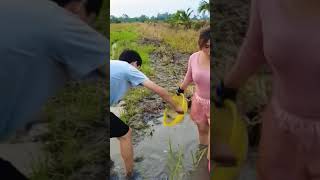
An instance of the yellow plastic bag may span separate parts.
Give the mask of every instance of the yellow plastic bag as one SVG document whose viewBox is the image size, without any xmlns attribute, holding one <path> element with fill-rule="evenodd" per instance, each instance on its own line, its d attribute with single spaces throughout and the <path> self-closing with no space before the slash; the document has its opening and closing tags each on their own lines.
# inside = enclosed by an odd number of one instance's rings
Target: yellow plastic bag
<svg viewBox="0 0 320 180">
<path fill-rule="evenodd" d="M 172 108 L 166 107 L 165 111 L 164 109 L 163 121 L 163 125 L 166 126 L 173 126 L 183 121 L 184 117 L 184 114 L 179 114 L 175 112 Z M 181 106 L 185 114 L 187 112 L 188 108 L 187 100 L 185 98 L 183 94 L 178 95 L 173 95 L 172 98 L 175 104 L 177 104 Z"/>
<path fill-rule="evenodd" d="M 241 169 L 244 164 L 246 160 L 248 148 L 248 139 L 247 128 L 245 122 L 241 117 L 238 112 L 235 103 L 229 100 L 225 100 L 223 108 L 219 108 L 213 107 L 212 112 L 212 119 L 211 132 L 211 136 L 215 142 L 223 143 L 229 145 L 229 146 L 237 159 L 237 165 L 233 167 L 223 167 L 218 165 L 214 163 L 211 171 L 213 175 L 211 177 L 212 180 L 237 180 L 239 176 Z M 212 151 L 214 151 L 214 147 L 212 147 Z"/>
</svg>

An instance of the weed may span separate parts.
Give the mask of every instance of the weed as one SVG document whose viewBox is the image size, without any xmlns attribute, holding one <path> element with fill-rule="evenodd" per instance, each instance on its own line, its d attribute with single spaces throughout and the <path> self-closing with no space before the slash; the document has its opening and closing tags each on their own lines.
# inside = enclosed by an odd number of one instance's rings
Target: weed
<svg viewBox="0 0 320 180">
<path fill-rule="evenodd" d="M 207 152 L 207 148 L 203 148 L 205 149 L 197 150 L 194 154 L 191 150 L 191 154 L 194 168 L 197 168 L 198 167 L 200 162 L 206 153 Z"/>
<path fill-rule="evenodd" d="M 183 148 L 179 148 L 178 152 L 175 152 L 172 147 L 172 143 L 170 137 L 169 139 L 169 144 L 168 165 L 170 177 L 169 179 L 176 180 L 182 179 L 183 167 L 183 156 L 184 158 L 183 152 Z"/>
</svg>

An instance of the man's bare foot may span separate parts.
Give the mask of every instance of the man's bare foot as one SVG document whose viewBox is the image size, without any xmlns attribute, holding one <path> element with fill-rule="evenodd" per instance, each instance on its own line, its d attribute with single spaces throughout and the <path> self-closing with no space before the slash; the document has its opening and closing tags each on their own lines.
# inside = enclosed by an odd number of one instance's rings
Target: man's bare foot
<svg viewBox="0 0 320 180">
<path fill-rule="evenodd" d="M 127 180 L 128 179 L 132 178 L 133 173 L 131 172 L 127 172 L 126 175 Z"/>
</svg>

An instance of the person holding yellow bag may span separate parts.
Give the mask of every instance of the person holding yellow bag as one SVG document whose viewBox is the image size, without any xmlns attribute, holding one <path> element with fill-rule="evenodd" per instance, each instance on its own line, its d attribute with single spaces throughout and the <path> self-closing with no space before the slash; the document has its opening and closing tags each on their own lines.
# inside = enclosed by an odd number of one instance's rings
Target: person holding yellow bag
<svg viewBox="0 0 320 180">
<path fill-rule="evenodd" d="M 190 56 L 188 64 L 188 69 L 186 74 L 184 80 L 181 85 L 177 90 L 177 96 L 184 92 L 184 90 L 193 82 L 195 85 L 195 91 L 192 98 L 191 112 L 190 114 L 191 118 L 197 126 L 198 130 L 199 140 L 200 146 L 208 146 L 209 136 L 209 122 L 208 122 L 210 111 L 210 37 L 211 39 L 210 32 L 210 28 L 204 28 L 200 33 L 198 42 L 199 50 Z"/>
</svg>

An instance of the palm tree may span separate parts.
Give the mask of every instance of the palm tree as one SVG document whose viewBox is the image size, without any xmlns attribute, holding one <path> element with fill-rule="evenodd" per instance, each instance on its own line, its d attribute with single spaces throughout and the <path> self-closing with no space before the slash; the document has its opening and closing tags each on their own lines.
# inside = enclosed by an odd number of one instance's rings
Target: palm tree
<svg viewBox="0 0 320 180">
<path fill-rule="evenodd" d="M 185 28 L 191 28 L 191 17 L 190 19 L 192 12 L 193 14 L 193 9 L 192 11 L 189 7 L 186 11 L 184 10 L 178 10 L 175 15 L 175 19 L 177 20 L 177 23 L 185 26 Z"/>
<path fill-rule="evenodd" d="M 208 12 L 209 14 L 210 10 L 210 6 L 209 2 L 205 1 L 207 0 L 202 0 L 200 3 L 199 7 L 198 8 L 198 12 L 200 13 L 204 13 Z"/>
</svg>

